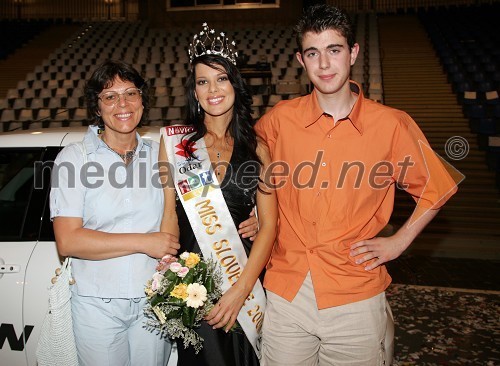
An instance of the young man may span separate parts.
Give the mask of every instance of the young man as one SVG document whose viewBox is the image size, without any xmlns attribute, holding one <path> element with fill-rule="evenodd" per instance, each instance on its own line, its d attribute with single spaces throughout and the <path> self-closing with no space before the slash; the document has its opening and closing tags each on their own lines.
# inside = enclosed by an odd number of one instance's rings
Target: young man
<svg viewBox="0 0 500 366">
<path fill-rule="evenodd" d="M 276 167 L 275 174 L 279 207 L 279 234 L 267 270 L 264 285 L 267 289 L 268 301 L 263 327 L 262 365 L 353 365 L 366 366 L 388 364 L 392 355 L 384 349 L 392 340 L 392 335 L 386 335 L 389 310 L 384 291 L 392 281 L 383 264 L 398 257 L 433 218 L 444 203 L 456 190 L 456 185 L 414 121 L 405 113 L 365 99 L 359 85 L 349 80 L 350 68 L 354 63 L 359 51 L 348 16 L 337 8 L 325 5 L 309 7 L 296 26 L 298 49 L 296 56 L 314 85 L 314 90 L 310 95 L 282 102 L 261 118 L 256 127 L 257 132 L 268 144 Z M 376 237 L 389 220 L 393 209 L 395 184 L 399 185 L 414 197 L 417 204 L 412 216 L 392 237 Z"/>
</svg>

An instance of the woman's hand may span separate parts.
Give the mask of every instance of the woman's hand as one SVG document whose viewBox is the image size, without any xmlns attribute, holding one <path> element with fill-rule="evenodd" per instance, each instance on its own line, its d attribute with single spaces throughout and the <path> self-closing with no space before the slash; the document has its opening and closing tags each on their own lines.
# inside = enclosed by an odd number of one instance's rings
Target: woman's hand
<svg viewBox="0 0 500 366">
<path fill-rule="evenodd" d="M 177 236 L 169 233 L 163 232 L 149 233 L 149 242 L 144 251 L 148 256 L 155 258 L 161 258 L 168 254 L 175 256 L 180 248 Z"/>
<path fill-rule="evenodd" d="M 251 242 L 252 240 L 253 242 L 259 229 L 258 222 L 258 221 L 255 215 L 255 208 L 251 211 L 249 219 L 248 219 L 240 223 L 239 227 L 238 232 L 242 237 L 242 238 L 246 238 L 250 237 Z"/>
<path fill-rule="evenodd" d="M 180 246 L 177 235 L 162 232 L 148 233 L 108 233 L 90 229 L 83 228 L 83 222 L 82 218 L 70 217 L 56 217 L 53 223 L 58 251 L 61 256 L 71 256 L 91 260 L 103 260 L 138 253 L 143 253 L 154 258 L 161 258 L 167 254 L 176 255 Z"/>
<path fill-rule="evenodd" d="M 240 287 L 235 284 L 222 296 L 205 318 L 209 325 L 213 326 L 213 329 L 224 327 L 227 334 L 235 323 L 239 312 L 241 309 L 248 294 L 249 293 L 245 291 Z"/>
</svg>

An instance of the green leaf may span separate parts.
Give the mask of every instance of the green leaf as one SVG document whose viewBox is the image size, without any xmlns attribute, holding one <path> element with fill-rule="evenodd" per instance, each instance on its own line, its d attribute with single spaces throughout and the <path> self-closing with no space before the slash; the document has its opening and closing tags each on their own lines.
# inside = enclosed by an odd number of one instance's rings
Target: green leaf
<svg viewBox="0 0 500 366">
<path fill-rule="evenodd" d="M 194 274 L 192 269 L 190 269 L 188 273 L 186 275 L 182 280 L 182 283 L 189 284 L 193 283 L 194 275 Z"/>
<path fill-rule="evenodd" d="M 174 281 L 169 284 L 169 285 L 166 289 L 164 293 L 164 295 L 168 297 L 168 295 L 169 297 L 172 290 L 173 290 L 176 285 L 176 281 Z"/>
<path fill-rule="evenodd" d="M 165 298 L 163 296 L 156 294 L 151 300 L 151 306 L 153 307 L 162 302 L 165 302 Z"/>
<path fill-rule="evenodd" d="M 180 317 L 182 313 L 182 312 L 181 308 L 170 311 L 167 315 L 166 313 L 166 318 L 169 319 L 175 319 Z"/>
<path fill-rule="evenodd" d="M 170 305 L 174 305 L 181 306 L 185 303 L 184 300 L 183 300 L 172 296 L 167 299 L 169 300 L 165 300 L 164 303 Z"/>
<path fill-rule="evenodd" d="M 197 309 L 191 307 L 185 306 L 183 309 L 182 318 L 183 324 L 191 329 L 194 325 L 195 317 L 196 315 Z"/>
<path fill-rule="evenodd" d="M 207 267 L 205 263 L 201 262 L 199 263 L 200 271 L 200 276 L 199 280 L 201 283 L 205 283 L 207 275 Z"/>
<path fill-rule="evenodd" d="M 173 281 L 178 277 L 177 274 L 169 270 L 165 273 L 165 276 L 168 280 Z"/>
<path fill-rule="evenodd" d="M 215 284 L 213 279 L 212 277 L 208 277 L 206 280 L 204 285 L 207 290 L 207 293 L 211 293 L 213 292 L 215 288 Z"/>
</svg>

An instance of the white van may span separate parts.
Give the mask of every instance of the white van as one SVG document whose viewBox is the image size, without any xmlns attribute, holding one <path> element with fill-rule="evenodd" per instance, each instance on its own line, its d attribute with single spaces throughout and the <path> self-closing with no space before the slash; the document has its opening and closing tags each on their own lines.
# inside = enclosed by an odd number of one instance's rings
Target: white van
<svg viewBox="0 0 500 366">
<path fill-rule="evenodd" d="M 5 133 L 0 133 L 0 318 L 0 366 L 36 366 L 35 353 L 43 319 L 47 310 L 48 298 L 48 287 L 56 269 L 61 263 L 56 248 L 49 212 L 50 169 L 59 151 L 68 143 L 82 140 L 87 128 L 68 128 L 28 130 Z M 145 127 L 139 131 L 142 137 L 159 141 L 159 128 Z M 178 363 L 175 351 L 170 359 L 169 366 Z"/>
</svg>

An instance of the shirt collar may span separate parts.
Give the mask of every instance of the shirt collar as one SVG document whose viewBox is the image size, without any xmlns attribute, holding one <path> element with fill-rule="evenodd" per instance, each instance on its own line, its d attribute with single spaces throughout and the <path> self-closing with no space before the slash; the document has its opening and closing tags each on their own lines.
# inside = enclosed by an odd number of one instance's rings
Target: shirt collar
<svg viewBox="0 0 500 366">
<path fill-rule="evenodd" d="M 362 135 L 363 129 L 361 118 L 360 118 L 363 105 L 364 96 L 362 90 L 360 86 L 357 82 L 350 80 L 350 87 L 351 91 L 358 95 L 357 99 L 350 113 L 345 119 L 350 121 L 360 134 Z M 314 88 L 312 92 L 308 97 L 305 107 L 306 114 L 304 120 L 304 127 L 307 127 L 318 121 L 321 116 L 325 113 L 319 104 L 317 98 L 317 94 Z"/>
<path fill-rule="evenodd" d="M 84 142 L 88 153 L 94 153 L 99 149 L 97 148 L 103 147 L 107 148 L 104 142 L 99 138 L 98 133 L 98 126 L 93 125 L 89 126 L 88 130 L 84 138 Z M 136 132 L 136 136 L 138 143 L 137 147 L 137 151 L 141 151 L 144 146 L 151 148 L 151 141 L 142 139 L 138 132 Z"/>
</svg>

